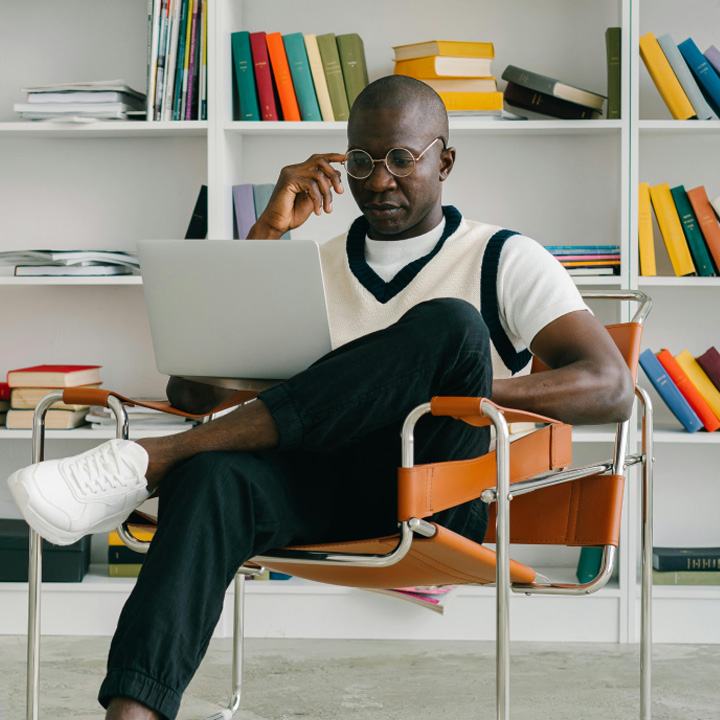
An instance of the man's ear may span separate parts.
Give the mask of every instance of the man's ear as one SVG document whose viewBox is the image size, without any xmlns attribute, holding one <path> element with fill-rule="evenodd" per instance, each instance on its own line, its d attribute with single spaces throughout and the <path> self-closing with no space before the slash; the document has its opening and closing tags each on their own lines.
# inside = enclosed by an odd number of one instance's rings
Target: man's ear
<svg viewBox="0 0 720 720">
<path fill-rule="evenodd" d="M 456 155 L 456 151 L 454 147 L 449 147 L 441 150 L 440 161 L 441 159 L 439 179 L 442 183 L 448 177 L 454 165 Z"/>
</svg>

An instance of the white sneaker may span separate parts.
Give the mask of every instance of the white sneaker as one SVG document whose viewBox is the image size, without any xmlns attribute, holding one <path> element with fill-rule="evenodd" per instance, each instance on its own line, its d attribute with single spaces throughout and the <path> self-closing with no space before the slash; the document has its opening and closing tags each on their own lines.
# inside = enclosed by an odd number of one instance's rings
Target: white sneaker
<svg viewBox="0 0 720 720">
<path fill-rule="evenodd" d="M 139 444 L 127 440 L 113 439 L 81 454 L 65 459 L 44 461 L 17 471 L 8 478 L 8 485 L 15 501 L 28 524 L 49 542 L 59 545 L 68 545 L 91 533 L 108 532 L 116 528 L 143 502 L 150 496 L 145 477 L 148 464 L 148 453 Z"/>
</svg>

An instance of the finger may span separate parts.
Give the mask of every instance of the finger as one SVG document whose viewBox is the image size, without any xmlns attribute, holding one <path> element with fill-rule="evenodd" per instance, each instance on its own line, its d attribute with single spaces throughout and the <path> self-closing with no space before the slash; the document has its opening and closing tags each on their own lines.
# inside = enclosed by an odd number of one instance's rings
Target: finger
<svg viewBox="0 0 720 720">
<path fill-rule="evenodd" d="M 308 190 L 313 189 L 311 194 L 314 199 L 316 215 L 322 210 L 328 213 L 332 212 L 333 196 L 333 190 L 334 186 L 330 177 L 320 168 L 316 168 L 315 170 L 307 172 L 303 189 Z M 316 202 L 319 197 L 319 206 Z"/>
<path fill-rule="evenodd" d="M 332 167 L 328 161 L 324 159 L 320 159 L 318 162 L 318 167 L 330 180 L 334 189 L 338 194 L 342 194 L 344 190 L 341 173 L 336 168 Z M 347 156 L 341 156 L 344 158 Z"/>
</svg>

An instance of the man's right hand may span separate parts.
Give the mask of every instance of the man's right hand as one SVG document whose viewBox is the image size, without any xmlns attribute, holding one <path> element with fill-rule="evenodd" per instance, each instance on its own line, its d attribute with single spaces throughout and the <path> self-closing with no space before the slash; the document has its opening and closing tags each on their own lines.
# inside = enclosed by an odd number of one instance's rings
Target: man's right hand
<svg viewBox="0 0 720 720">
<path fill-rule="evenodd" d="M 332 212 L 333 190 L 341 195 L 344 191 L 340 173 L 330 164 L 345 161 L 347 155 L 335 153 L 314 154 L 304 162 L 283 168 L 267 206 L 248 233 L 248 239 L 277 239 L 287 232 L 302 225 L 312 213 L 319 215 Z"/>
</svg>

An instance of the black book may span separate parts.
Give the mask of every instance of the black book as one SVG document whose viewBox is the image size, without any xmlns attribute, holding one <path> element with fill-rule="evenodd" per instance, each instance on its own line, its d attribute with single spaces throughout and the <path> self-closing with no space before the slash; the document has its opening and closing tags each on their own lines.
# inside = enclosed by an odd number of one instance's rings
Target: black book
<svg viewBox="0 0 720 720">
<path fill-rule="evenodd" d="M 602 117 L 601 111 L 582 105 L 564 100 L 550 95 L 518 85 L 512 82 L 508 82 L 504 94 L 504 99 L 509 104 L 524 109 L 562 119 L 594 119 Z"/>
<path fill-rule="evenodd" d="M 208 226 L 207 212 L 208 214 L 207 186 L 202 184 L 193 212 L 185 237 L 185 239 L 203 239 L 207 238 Z"/>
<path fill-rule="evenodd" d="M 687 548 L 653 547 L 653 569 L 661 571 L 720 571 L 720 547 Z"/>
</svg>

